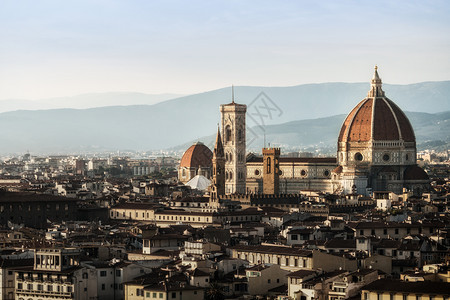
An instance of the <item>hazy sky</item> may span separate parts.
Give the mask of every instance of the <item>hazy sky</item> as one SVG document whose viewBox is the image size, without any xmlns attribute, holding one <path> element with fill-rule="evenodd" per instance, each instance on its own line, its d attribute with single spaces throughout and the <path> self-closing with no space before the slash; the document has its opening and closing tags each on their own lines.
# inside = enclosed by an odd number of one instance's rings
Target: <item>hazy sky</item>
<svg viewBox="0 0 450 300">
<path fill-rule="evenodd" d="M 378 63 L 380 76 L 387 83 L 408 83 L 450 79 L 450 1 L 398 1 L 336 1 L 247 1 L 243 0 L 229 1 L 69 0 L 0 0 L 0 99 L 15 98 L 34 99 L 94 92 L 127 91 L 150 93 L 179 93 L 186 94 L 206 91 L 231 85 L 285 86 L 318 82 L 362 82 L 371 80 L 374 65 Z"/>
</svg>

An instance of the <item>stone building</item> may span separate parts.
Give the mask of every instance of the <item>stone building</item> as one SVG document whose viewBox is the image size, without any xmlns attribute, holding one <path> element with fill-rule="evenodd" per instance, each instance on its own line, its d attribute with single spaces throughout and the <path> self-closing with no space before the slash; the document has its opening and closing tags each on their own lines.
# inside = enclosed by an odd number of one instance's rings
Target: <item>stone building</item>
<svg viewBox="0 0 450 300">
<path fill-rule="evenodd" d="M 79 259 L 80 249 L 71 248 L 57 249 L 53 248 L 49 249 L 38 249 L 35 251 L 34 266 L 18 268 L 15 271 L 15 299 L 21 300 L 40 299 L 97 299 L 97 275 L 96 270 L 80 266 Z"/>
<path fill-rule="evenodd" d="M 358 193 L 365 194 L 371 191 L 392 191 L 398 194 L 402 192 L 403 187 L 418 192 L 426 190 L 429 183 L 428 175 L 416 164 L 416 141 L 414 131 L 408 119 L 401 109 L 391 100 L 386 97 L 382 87 L 382 82 L 376 67 L 371 83 L 371 87 L 366 98 L 361 101 L 349 114 L 342 125 L 338 139 L 337 162 L 339 166 L 333 173 L 333 190 L 339 190 L 349 194 L 355 186 Z"/>
<path fill-rule="evenodd" d="M 232 103 L 220 105 L 222 132 L 222 141 L 224 149 L 225 159 L 225 193 L 228 194 L 238 193 L 242 194 L 246 192 L 245 184 L 246 180 L 246 114 L 247 106 L 243 104 L 237 104 L 234 100 L 234 94 L 233 92 Z"/>
<path fill-rule="evenodd" d="M 66 220 L 76 220 L 78 214 L 77 209 L 77 199 L 51 195 L 25 192 L 8 192 L 0 190 L 0 225 L 7 225 L 8 221 L 17 224 L 24 224 L 25 226 L 37 228 L 43 228 L 47 226 L 48 221 L 56 222 Z"/>
<path fill-rule="evenodd" d="M 225 155 L 225 194 L 297 194 L 301 191 L 311 190 L 339 194 L 356 193 L 369 196 L 373 191 L 390 191 L 400 194 L 405 187 L 418 194 L 429 189 L 430 181 L 426 172 L 416 165 L 416 142 L 413 129 L 407 117 L 396 104 L 385 96 L 376 66 L 368 96 L 358 104 L 349 114 L 343 124 L 338 137 L 337 157 L 283 157 L 279 148 L 264 148 L 262 156 L 251 154 L 247 155 L 244 164 L 245 142 L 245 118 L 246 106 L 234 102 L 221 106 L 222 132 L 221 140 L 223 144 Z"/>
</svg>

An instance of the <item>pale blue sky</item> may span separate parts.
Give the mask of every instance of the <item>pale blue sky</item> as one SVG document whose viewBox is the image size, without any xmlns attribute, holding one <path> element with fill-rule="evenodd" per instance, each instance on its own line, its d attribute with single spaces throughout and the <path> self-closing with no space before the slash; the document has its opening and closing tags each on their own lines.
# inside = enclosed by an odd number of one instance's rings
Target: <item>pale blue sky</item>
<svg viewBox="0 0 450 300">
<path fill-rule="evenodd" d="M 383 82 L 404 84 L 425 81 L 450 80 L 450 1 L 316 1 L 161 1 L 139 0 L 0 0 L 0 99 L 13 98 L 34 99 L 94 92 L 127 91 L 150 93 L 176 93 L 189 94 L 233 85 L 283 86 L 321 82 L 362 82 L 371 80 L 374 65 L 378 64 Z"/>
</svg>

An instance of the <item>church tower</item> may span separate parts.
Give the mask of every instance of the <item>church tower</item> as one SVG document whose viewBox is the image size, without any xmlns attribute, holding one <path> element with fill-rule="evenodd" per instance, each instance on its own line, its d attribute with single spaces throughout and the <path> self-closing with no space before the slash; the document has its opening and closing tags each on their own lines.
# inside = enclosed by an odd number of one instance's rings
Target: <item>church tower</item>
<svg viewBox="0 0 450 300">
<path fill-rule="evenodd" d="M 246 193 L 246 112 L 247 106 L 243 104 L 238 104 L 234 102 L 234 90 L 232 93 L 232 103 L 221 105 L 220 109 L 221 115 L 222 136 L 225 158 L 225 194 L 229 194 L 238 193 L 242 194 Z"/>
<path fill-rule="evenodd" d="M 218 206 L 218 200 L 220 196 L 225 194 L 225 162 L 224 151 L 222 142 L 219 127 L 218 129 L 215 146 L 213 153 L 212 164 L 212 182 L 211 186 L 210 195 L 211 201 L 215 203 L 216 206 Z"/>
<path fill-rule="evenodd" d="M 276 195 L 279 194 L 279 164 L 280 148 L 263 148 L 262 152 L 263 154 L 263 193 L 266 194 Z"/>
</svg>

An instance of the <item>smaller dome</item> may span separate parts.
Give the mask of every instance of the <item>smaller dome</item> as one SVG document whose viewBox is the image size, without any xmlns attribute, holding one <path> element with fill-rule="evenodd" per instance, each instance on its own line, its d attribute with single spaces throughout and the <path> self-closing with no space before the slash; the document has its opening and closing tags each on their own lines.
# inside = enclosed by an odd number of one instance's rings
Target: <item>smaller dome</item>
<svg viewBox="0 0 450 300">
<path fill-rule="evenodd" d="M 200 191 L 204 191 L 210 186 L 211 182 L 211 181 L 206 178 L 205 176 L 201 175 L 197 175 L 194 177 L 185 184 L 193 189 L 196 189 Z"/>
<path fill-rule="evenodd" d="M 193 168 L 204 167 L 212 167 L 212 160 L 213 154 L 211 150 L 201 142 L 197 142 L 187 149 L 183 155 L 180 163 L 180 167 L 184 167 L 188 168 L 195 167 Z"/>
<path fill-rule="evenodd" d="M 404 172 L 404 179 L 407 180 L 429 180 L 429 176 L 428 175 L 423 169 L 416 165 L 415 165 L 408 167 Z"/>
</svg>

